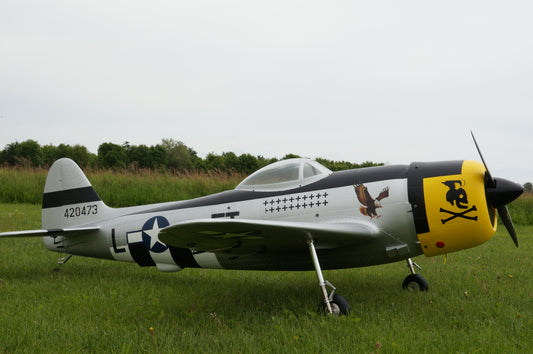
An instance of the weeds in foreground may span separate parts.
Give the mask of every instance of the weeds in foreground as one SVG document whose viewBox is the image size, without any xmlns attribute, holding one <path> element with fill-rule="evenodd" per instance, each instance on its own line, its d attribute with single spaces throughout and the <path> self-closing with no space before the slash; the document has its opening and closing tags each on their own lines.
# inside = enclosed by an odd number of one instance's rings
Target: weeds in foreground
<svg viewBox="0 0 533 354">
<path fill-rule="evenodd" d="M 87 177 L 97 192 L 107 205 L 114 207 L 121 207 L 189 199 L 233 189 L 246 176 L 236 173 L 227 173 L 218 171 L 202 172 L 186 172 L 182 173 L 136 169 L 129 170 L 87 170 Z M 42 168 L 6 167 L 0 167 L 0 203 L 18 203 L 41 204 L 45 181 L 48 171 Z M 522 225 L 533 225 L 533 193 L 523 195 L 508 206 L 515 224 Z"/>
<path fill-rule="evenodd" d="M 203 172 L 167 173 L 163 171 L 157 171 L 137 169 L 120 171 L 106 170 L 90 170 L 86 173 L 89 180 L 97 192 L 107 205 L 114 207 L 121 207 L 189 199 L 232 189 L 245 177 L 239 173 L 230 174 L 218 171 Z M 41 204 L 44 187 L 48 171 L 41 168 L 23 168 L 19 167 L 11 168 L 2 167 L 0 171 L 0 203 L 18 203 Z"/>
</svg>

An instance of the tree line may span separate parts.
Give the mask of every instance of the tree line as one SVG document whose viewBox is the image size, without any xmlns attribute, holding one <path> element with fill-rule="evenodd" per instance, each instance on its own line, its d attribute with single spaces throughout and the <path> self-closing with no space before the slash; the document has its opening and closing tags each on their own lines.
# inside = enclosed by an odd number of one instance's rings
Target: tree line
<svg viewBox="0 0 533 354">
<path fill-rule="evenodd" d="M 180 141 L 173 139 L 162 139 L 161 143 L 154 146 L 140 145 L 133 145 L 128 142 L 121 144 L 106 142 L 99 145 L 97 154 L 92 153 L 84 146 L 63 144 L 42 146 L 36 141 L 31 139 L 21 142 L 16 142 L 6 145 L 4 149 L 0 151 L 0 166 L 48 167 L 57 159 L 65 157 L 70 158 L 83 168 L 172 170 L 180 172 L 217 170 L 229 173 L 234 172 L 249 174 L 271 163 L 278 161 L 278 158 L 268 158 L 246 154 L 237 155 L 232 152 L 224 152 L 220 154 L 210 153 L 204 158 L 199 157 L 197 152 Z M 364 162 L 360 164 L 343 161 L 334 161 L 317 157 L 317 161 L 333 171 L 382 165 L 382 163 Z M 301 157 L 294 154 L 287 154 L 282 159 Z"/>
</svg>

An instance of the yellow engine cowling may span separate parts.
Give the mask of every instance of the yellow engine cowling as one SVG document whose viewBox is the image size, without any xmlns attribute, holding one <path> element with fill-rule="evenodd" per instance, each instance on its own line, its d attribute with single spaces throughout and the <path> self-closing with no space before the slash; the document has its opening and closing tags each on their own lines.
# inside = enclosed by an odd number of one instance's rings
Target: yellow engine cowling
<svg viewBox="0 0 533 354">
<path fill-rule="evenodd" d="M 459 172 L 452 174 L 432 175 L 420 178 L 423 191 L 423 207 L 427 225 L 421 232 L 417 231 L 419 241 L 425 256 L 433 256 L 453 252 L 482 244 L 492 238 L 496 230 L 496 210 L 488 205 L 485 190 L 485 166 L 477 161 L 463 161 Z"/>
</svg>

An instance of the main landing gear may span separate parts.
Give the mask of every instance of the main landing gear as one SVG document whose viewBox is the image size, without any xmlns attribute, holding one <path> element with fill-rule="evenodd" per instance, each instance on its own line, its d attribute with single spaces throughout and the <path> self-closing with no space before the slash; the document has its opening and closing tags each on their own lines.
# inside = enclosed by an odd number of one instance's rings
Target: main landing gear
<svg viewBox="0 0 533 354">
<path fill-rule="evenodd" d="M 323 298 L 319 304 L 318 308 L 320 313 L 336 315 L 348 315 L 350 312 L 350 306 L 345 298 L 335 293 L 336 289 L 330 282 L 324 279 L 316 251 L 313 241 L 311 239 L 308 243 L 309 249 L 313 262 L 314 266 L 323 295 Z M 402 284 L 402 287 L 411 291 L 428 291 L 428 284 L 424 277 L 416 273 L 415 268 L 416 267 L 421 270 L 420 266 L 408 258 L 407 261 L 407 265 L 411 272 L 404 280 Z M 328 295 L 328 292 L 326 286 L 329 286 L 332 290 Z"/>
<path fill-rule="evenodd" d="M 428 284 L 425 278 L 415 272 L 414 265 L 421 271 L 421 267 L 409 258 L 407 260 L 407 265 L 411 272 L 404 280 L 402 284 L 402 287 L 411 291 L 428 291 Z"/>
<path fill-rule="evenodd" d="M 324 314 L 343 315 L 348 315 L 350 312 L 350 307 L 346 299 L 340 295 L 334 293 L 336 289 L 328 280 L 324 280 L 322 272 L 316 252 L 313 241 L 311 239 L 308 243 L 310 252 L 317 275 L 318 276 L 319 284 L 322 290 L 324 298 L 321 301 L 318 307 L 319 311 Z M 326 286 L 332 287 L 331 294 L 330 292 L 329 296 L 327 291 Z"/>
</svg>

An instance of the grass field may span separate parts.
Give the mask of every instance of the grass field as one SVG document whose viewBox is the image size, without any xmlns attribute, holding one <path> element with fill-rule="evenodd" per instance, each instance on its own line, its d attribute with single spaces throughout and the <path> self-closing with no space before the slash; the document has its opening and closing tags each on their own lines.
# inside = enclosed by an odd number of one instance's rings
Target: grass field
<svg viewBox="0 0 533 354">
<path fill-rule="evenodd" d="M 240 174 L 230 174 L 218 171 L 174 174 L 161 171 L 156 171 L 139 169 L 134 171 L 126 170 L 117 171 L 109 170 L 90 170 L 84 171 L 100 197 L 111 207 L 121 207 L 189 199 L 232 189 L 246 177 Z M 41 168 L 7 167 L 0 167 L 0 203 L 19 203 L 42 204 L 42 196 L 48 170 Z M 533 225 L 533 194 L 525 194 L 508 206 L 515 224 L 524 225 Z"/>
<path fill-rule="evenodd" d="M 245 176 L 236 173 L 232 174 L 217 171 L 175 174 L 158 171 L 144 170 L 140 169 L 132 171 L 94 170 L 84 171 L 87 177 L 105 203 L 112 207 L 120 207 L 189 199 L 219 192 L 234 188 Z M 48 170 L 41 168 L 0 167 L 0 203 L 16 203 L 41 204 L 43 192 Z"/>
<path fill-rule="evenodd" d="M 441 257 L 414 259 L 421 267 L 431 289 L 426 293 L 411 293 L 400 288 L 407 271 L 404 262 L 374 267 L 324 272 L 326 276 L 350 302 L 352 313 L 349 317 L 323 317 L 315 313 L 320 294 L 314 272 L 253 272 L 191 269 L 169 274 L 131 264 L 75 257 L 57 271 L 55 262 L 59 254 L 46 251 L 40 239 L 5 239 L 0 241 L 0 353 L 23 352 L 287 352 L 347 352 L 380 353 L 413 352 L 474 353 L 533 352 L 533 226 L 518 226 L 520 248 L 516 249 L 502 228 L 492 240 L 479 247 Z M 0 231 L 40 228 L 40 209 L 37 205 L 19 204 L 0 204 Z"/>
</svg>

